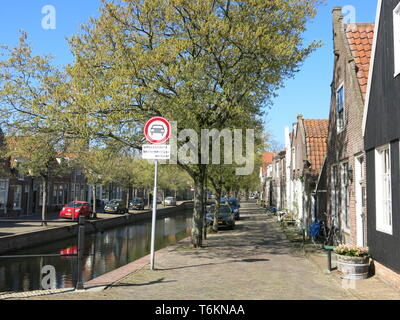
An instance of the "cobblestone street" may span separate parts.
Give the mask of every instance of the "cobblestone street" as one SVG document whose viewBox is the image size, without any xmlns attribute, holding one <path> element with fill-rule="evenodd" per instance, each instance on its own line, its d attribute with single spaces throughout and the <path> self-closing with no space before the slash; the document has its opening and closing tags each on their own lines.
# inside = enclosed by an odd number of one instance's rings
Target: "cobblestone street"
<svg viewBox="0 0 400 320">
<path fill-rule="evenodd" d="M 104 291 L 90 291 L 52 295 L 30 298 L 34 299 L 81 299 L 95 300 L 99 299 L 112 300 L 185 300 L 189 299 L 202 300 L 216 299 L 221 300 L 269 300 L 294 299 L 298 300 L 363 299 L 369 298 L 345 288 L 334 276 L 325 274 L 312 262 L 303 256 L 301 252 L 288 241 L 276 223 L 254 204 L 244 204 L 242 210 L 242 217 L 234 231 L 222 231 L 217 234 L 209 235 L 204 248 L 197 250 L 191 249 L 187 244 L 156 259 L 156 271 L 150 271 L 148 265 L 122 279 Z M 390 288 L 374 278 L 364 283 L 364 288 L 379 283 L 381 287 L 379 294 L 382 299 L 397 299 L 399 295 L 397 291 Z"/>
</svg>

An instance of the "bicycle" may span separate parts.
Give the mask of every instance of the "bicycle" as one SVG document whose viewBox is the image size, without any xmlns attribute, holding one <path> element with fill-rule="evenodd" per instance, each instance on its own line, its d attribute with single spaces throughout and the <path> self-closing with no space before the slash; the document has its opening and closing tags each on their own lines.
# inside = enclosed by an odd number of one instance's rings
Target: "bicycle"
<svg viewBox="0 0 400 320">
<path fill-rule="evenodd" d="M 324 227 L 325 231 L 325 235 L 324 246 L 335 246 L 341 243 L 341 235 L 340 230 L 335 224 L 334 217 L 331 215 L 329 215 L 325 212 L 324 214 L 329 222 L 329 227 L 326 226 Z"/>
</svg>

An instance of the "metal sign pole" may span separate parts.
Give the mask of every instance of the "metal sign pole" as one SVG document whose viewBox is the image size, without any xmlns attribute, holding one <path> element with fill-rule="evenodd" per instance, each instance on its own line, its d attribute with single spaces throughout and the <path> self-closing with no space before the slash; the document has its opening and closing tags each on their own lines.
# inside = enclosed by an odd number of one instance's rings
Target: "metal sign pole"
<svg viewBox="0 0 400 320">
<path fill-rule="evenodd" d="M 84 241 L 85 235 L 85 217 L 80 215 L 79 214 L 78 221 L 78 242 L 77 263 L 77 277 L 76 290 L 83 290 L 84 288 L 82 278 L 82 264 L 84 249 L 85 239 Z"/>
<path fill-rule="evenodd" d="M 158 161 L 156 160 L 153 162 L 155 163 L 154 180 L 153 204 L 152 213 L 152 221 L 151 242 L 151 254 L 150 269 L 154 271 L 154 262 L 155 254 L 154 250 L 155 242 L 156 222 L 157 201 L 157 186 L 158 166 Z"/>
</svg>

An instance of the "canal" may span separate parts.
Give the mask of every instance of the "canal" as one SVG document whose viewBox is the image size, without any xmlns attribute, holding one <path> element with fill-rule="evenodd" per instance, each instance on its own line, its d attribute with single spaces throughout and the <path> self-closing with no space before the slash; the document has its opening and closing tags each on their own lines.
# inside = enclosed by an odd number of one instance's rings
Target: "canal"
<svg viewBox="0 0 400 320">
<path fill-rule="evenodd" d="M 88 281 L 122 266 L 150 253 L 151 221 L 146 221 L 135 224 L 119 227 L 101 232 L 91 234 L 85 236 L 84 256 L 81 273 L 84 282 Z M 75 257 L 42 257 L 34 258 L 0 259 L 0 292 L 15 292 L 41 290 L 41 270 L 44 265 L 53 265 L 56 271 L 57 288 L 70 288 L 75 287 L 78 271 Z M 190 235 L 192 210 L 179 215 L 158 219 L 156 223 L 156 239 L 155 246 L 157 250 L 172 244 Z M 14 252 L 11 254 L 73 254 L 77 253 L 77 238 L 62 240 L 28 249 Z"/>
</svg>

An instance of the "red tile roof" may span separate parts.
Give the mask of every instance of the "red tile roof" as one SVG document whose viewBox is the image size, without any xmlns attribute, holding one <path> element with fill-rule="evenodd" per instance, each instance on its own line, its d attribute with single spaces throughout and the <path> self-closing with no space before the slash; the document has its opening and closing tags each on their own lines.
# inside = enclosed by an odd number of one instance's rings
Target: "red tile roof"
<svg viewBox="0 0 400 320">
<path fill-rule="evenodd" d="M 304 119 L 303 122 L 305 131 L 305 135 L 308 161 L 309 160 L 311 164 L 310 170 L 312 174 L 318 175 L 321 169 L 324 162 L 327 151 L 327 144 L 329 119 Z"/>
<path fill-rule="evenodd" d="M 372 49 L 374 33 L 374 23 L 353 23 L 344 25 L 346 38 L 349 44 L 350 49 L 355 61 L 357 68 L 357 77 L 364 100 L 365 98 L 367 87 Z"/>
<path fill-rule="evenodd" d="M 272 152 L 265 152 L 262 157 L 262 163 L 265 164 L 269 164 L 273 162 L 274 153 Z"/>
<path fill-rule="evenodd" d="M 267 166 L 273 162 L 273 159 L 275 155 L 275 153 L 271 152 L 265 152 L 262 157 L 262 174 L 265 175 Z"/>
</svg>

